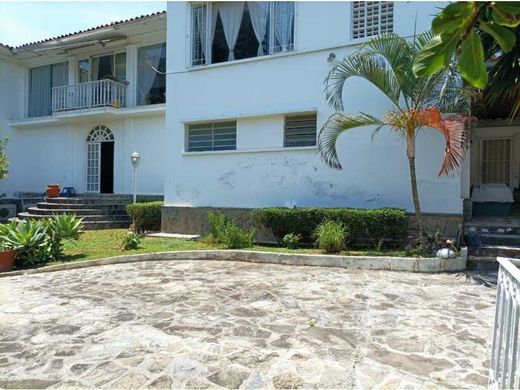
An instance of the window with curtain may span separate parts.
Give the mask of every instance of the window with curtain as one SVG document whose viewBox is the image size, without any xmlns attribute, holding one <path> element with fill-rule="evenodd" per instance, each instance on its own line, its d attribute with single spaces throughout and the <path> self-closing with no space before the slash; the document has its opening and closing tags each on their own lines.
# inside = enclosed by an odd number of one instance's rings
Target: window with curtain
<svg viewBox="0 0 520 390">
<path fill-rule="evenodd" d="M 69 84 L 68 83 L 68 62 L 65 62 L 56 64 L 37 67 L 30 69 L 29 74 L 29 96 L 28 113 L 29 117 L 35 117 L 51 115 L 52 111 L 52 88 Z"/>
<path fill-rule="evenodd" d="M 191 8 L 191 34 L 192 66 L 231 61 L 241 59 L 294 50 L 294 25 L 295 7 L 294 2 L 265 2 L 253 1 L 251 2 L 222 2 L 193 4 Z"/>
<path fill-rule="evenodd" d="M 138 52 L 137 96 L 137 101 L 138 105 L 143 105 L 163 103 L 166 101 L 166 43 L 155 45 L 140 48 Z"/>
<path fill-rule="evenodd" d="M 368 37 L 384 33 L 389 33 L 393 32 L 393 2 L 389 1 L 354 1 L 352 4 L 352 37 L 355 39 Z"/>
<path fill-rule="evenodd" d="M 107 79 L 111 79 L 122 82 L 126 82 L 126 55 L 125 51 L 120 53 L 110 54 L 101 56 L 93 57 L 89 59 L 81 59 L 78 64 L 79 70 L 79 82 L 81 83 L 91 81 Z"/>
</svg>

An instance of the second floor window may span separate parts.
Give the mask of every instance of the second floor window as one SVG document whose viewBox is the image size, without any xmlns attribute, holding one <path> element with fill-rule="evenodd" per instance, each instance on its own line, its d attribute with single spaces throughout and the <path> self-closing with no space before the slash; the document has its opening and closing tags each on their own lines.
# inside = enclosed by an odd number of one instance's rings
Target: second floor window
<svg viewBox="0 0 520 390">
<path fill-rule="evenodd" d="M 352 37 L 355 39 L 368 37 L 384 33 L 389 33 L 393 32 L 393 2 L 389 1 L 352 1 Z"/>
<path fill-rule="evenodd" d="M 31 117 L 45 116 L 51 114 L 52 106 L 52 88 L 69 84 L 68 83 L 68 63 L 66 62 L 56 64 L 41 66 L 30 69 L 29 76 L 29 93 L 28 116 Z"/>
<path fill-rule="evenodd" d="M 192 59 L 191 64 L 195 66 L 235 60 L 294 50 L 294 25 L 295 15 L 294 2 L 253 2 L 222 2 L 193 4 L 191 10 L 191 41 Z"/>
<path fill-rule="evenodd" d="M 98 80 L 109 79 L 124 82 L 126 81 L 126 52 L 120 52 L 122 53 L 111 54 L 84 59 L 78 62 L 78 69 L 79 81 L 80 83 Z"/>
<path fill-rule="evenodd" d="M 140 48 L 138 54 L 137 94 L 137 104 L 142 105 L 164 103 L 166 100 L 166 43 L 155 45 Z"/>
</svg>

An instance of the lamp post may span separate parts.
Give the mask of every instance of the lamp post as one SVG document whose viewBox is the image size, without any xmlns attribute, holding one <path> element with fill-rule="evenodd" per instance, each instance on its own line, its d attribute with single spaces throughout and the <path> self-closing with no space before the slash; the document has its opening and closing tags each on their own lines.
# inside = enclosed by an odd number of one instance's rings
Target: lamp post
<svg viewBox="0 0 520 390">
<path fill-rule="evenodd" d="M 131 161 L 133 168 L 133 201 L 134 205 L 136 203 L 137 181 L 136 175 L 137 167 L 139 166 L 140 162 L 140 155 L 138 152 L 134 151 L 131 155 Z"/>
</svg>

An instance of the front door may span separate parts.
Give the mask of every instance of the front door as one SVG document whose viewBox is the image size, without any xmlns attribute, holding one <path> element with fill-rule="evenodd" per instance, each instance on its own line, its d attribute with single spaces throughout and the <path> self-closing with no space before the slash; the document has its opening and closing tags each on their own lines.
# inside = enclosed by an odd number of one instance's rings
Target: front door
<svg viewBox="0 0 520 390">
<path fill-rule="evenodd" d="M 111 131 L 105 126 L 100 125 L 91 130 L 87 138 L 87 160 L 86 191 L 97 193 L 114 193 L 114 137 Z"/>
<path fill-rule="evenodd" d="M 102 142 L 101 146 L 100 167 L 101 165 L 100 174 L 100 193 L 113 193 L 114 173 L 114 142 Z"/>
</svg>

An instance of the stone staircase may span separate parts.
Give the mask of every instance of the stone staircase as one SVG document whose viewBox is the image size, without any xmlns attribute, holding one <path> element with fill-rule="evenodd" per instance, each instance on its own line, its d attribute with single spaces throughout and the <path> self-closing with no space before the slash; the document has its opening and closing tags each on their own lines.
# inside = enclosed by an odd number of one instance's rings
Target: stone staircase
<svg viewBox="0 0 520 390">
<path fill-rule="evenodd" d="M 481 269 L 484 268 L 495 269 L 499 267 L 495 257 L 507 257 L 520 258 L 520 218 L 516 217 L 479 217 L 465 223 L 464 231 L 468 248 L 468 266 Z"/>
<path fill-rule="evenodd" d="M 44 202 L 37 203 L 36 207 L 30 207 L 24 212 L 18 214 L 18 218 L 25 219 L 31 218 L 36 219 L 47 218 L 57 214 L 69 213 L 73 213 L 82 218 L 85 230 L 94 230 L 120 228 L 128 228 L 132 222 L 130 217 L 126 212 L 125 208 L 132 200 L 131 196 L 119 195 L 106 195 L 83 195 L 73 198 L 46 198 Z"/>
</svg>

